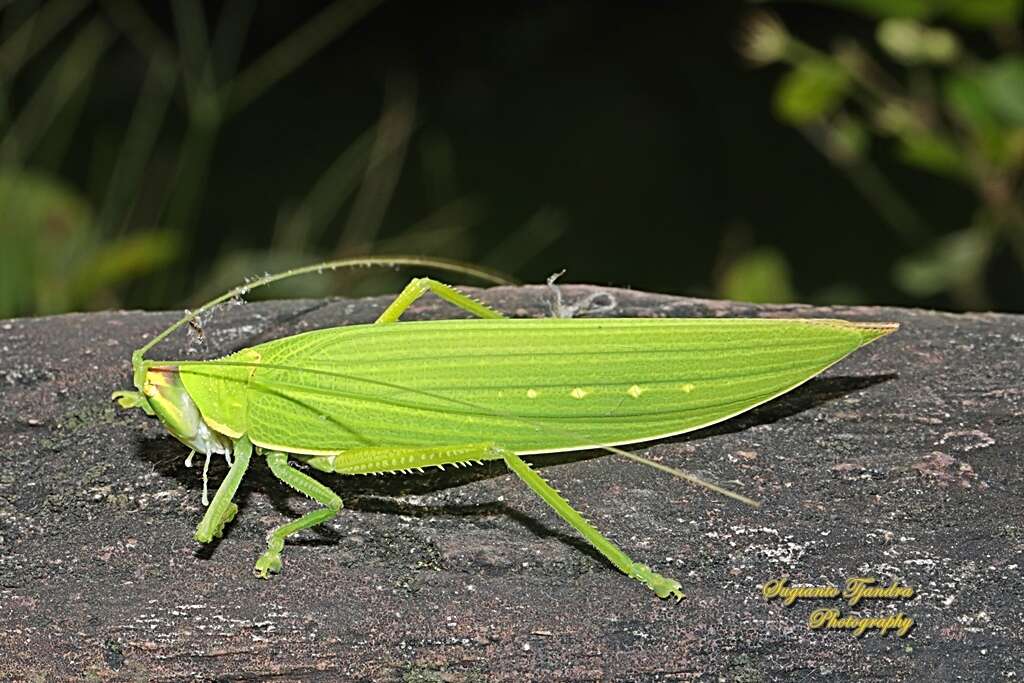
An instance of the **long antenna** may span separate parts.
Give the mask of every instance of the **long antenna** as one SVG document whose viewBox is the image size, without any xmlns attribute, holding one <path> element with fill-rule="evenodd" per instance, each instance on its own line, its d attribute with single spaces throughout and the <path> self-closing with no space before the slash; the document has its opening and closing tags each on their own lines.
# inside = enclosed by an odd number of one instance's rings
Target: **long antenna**
<svg viewBox="0 0 1024 683">
<path fill-rule="evenodd" d="M 274 274 L 265 275 L 238 286 L 204 304 L 194 311 L 190 311 L 182 318 L 168 327 L 132 354 L 132 361 L 135 384 L 140 391 L 143 371 L 142 363 L 147 352 L 175 331 L 219 304 L 239 296 L 243 296 L 255 289 L 286 279 L 302 275 L 350 267 L 394 266 L 421 266 L 455 272 L 499 285 L 514 284 L 511 280 L 493 271 L 474 265 L 454 260 L 434 257 L 410 256 L 373 256 L 338 259 L 296 268 Z"/>
</svg>

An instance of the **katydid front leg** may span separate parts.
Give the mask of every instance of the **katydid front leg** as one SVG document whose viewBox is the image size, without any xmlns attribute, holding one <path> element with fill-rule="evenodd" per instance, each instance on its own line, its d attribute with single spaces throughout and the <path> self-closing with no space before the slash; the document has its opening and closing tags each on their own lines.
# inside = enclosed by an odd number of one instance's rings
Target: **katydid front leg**
<svg viewBox="0 0 1024 683">
<path fill-rule="evenodd" d="M 337 455 L 309 457 L 307 463 L 321 471 L 345 474 L 370 474 L 408 471 L 433 466 L 468 464 L 486 460 L 503 460 L 509 468 L 620 571 L 644 584 L 662 598 L 673 597 L 681 600 L 684 596 L 680 584 L 674 580 L 657 574 L 646 565 L 636 562 L 589 523 L 552 487 L 524 461 L 513 452 L 490 444 L 468 444 L 434 448 L 403 448 L 373 447 L 353 449 Z"/>
<path fill-rule="evenodd" d="M 233 462 L 231 468 L 219 487 L 203 518 L 197 527 L 194 537 L 196 541 L 203 543 L 210 543 L 213 538 L 222 536 L 225 525 L 231 521 L 237 513 L 237 505 L 231 501 L 248 467 L 252 451 L 252 445 L 248 438 L 244 435 L 233 444 Z"/>
</svg>

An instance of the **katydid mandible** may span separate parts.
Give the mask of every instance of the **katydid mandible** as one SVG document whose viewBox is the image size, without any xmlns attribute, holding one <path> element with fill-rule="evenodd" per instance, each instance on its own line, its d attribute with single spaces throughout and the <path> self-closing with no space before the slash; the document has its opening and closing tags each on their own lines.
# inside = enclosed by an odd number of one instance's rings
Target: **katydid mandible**
<svg viewBox="0 0 1024 683">
<path fill-rule="evenodd" d="M 114 392 L 121 406 L 157 416 L 172 436 L 203 455 L 222 454 L 232 463 L 194 534 L 202 544 L 222 535 L 238 510 L 232 499 L 255 453 L 264 457 L 274 475 L 321 507 L 273 530 L 253 570 L 261 578 L 280 571 L 286 537 L 330 520 L 342 509 L 342 500 L 326 485 L 289 463 L 294 460 L 319 471 L 344 475 L 398 473 L 500 460 L 622 573 L 643 583 L 660 597 L 684 597 L 679 583 L 634 560 L 599 532 L 520 456 L 598 448 L 632 456 L 618 446 L 676 435 L 726 420 L 794 389 L 860 347 L 896 330 L 897 324 L 851 322 L 828 319 L 698 319 L 582 318 L 510 319 L 452 287 L 427 278 L 414 278 L 374 323 L 316 330 L 263 343 L 215 360 L 147 360 L 143 355 L 170 333 L 221 302 L 265 284 L 299 274 L 355 264 L 425 264 L 420 259 L 382 258 L 335 261 L 265 277 L 230 291 L 182 319 L 132 354 L 135 391 Z M 399 322 L 400 317 L 418 297 L 429 292 L 475 316 L 470 319 Z"/>
</svg>

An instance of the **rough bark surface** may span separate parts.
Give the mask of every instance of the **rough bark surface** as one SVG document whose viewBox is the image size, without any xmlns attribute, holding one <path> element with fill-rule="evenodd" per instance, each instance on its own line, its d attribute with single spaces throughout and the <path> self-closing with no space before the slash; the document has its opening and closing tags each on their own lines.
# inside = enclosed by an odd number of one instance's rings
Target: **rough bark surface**
<svg viewBox="0 0 1024 683">
<path fill-rule="evenodd" d="M 864 349 L 790 394 L 718 426 L 634 449 L 765 501 L 753 510 L 637 464 L 599 453 L 533 457 L 543 474 L 627 553 L 682 581 L 689 598 L 678 604 L 662 600 L 614 570 L 512 476 L 496 465 L 402 477 L 324 477 L 343 497 L 346 509 L 323 530 L 289 543 L 282 576 L 259 582 L 250 572 L 269 528 L 310 508 L 310 502 L 277 483 L 257 457 L 237 497 L 241 510 L 221 542 L 201 548 L 191 538 L 202 512 L 200 472 L 183 466 L 186 449 L 140 412 L 120 413 L 109 400 L 111 390 L 130 387 L 129 353 L 179 314 L 120 312 L 0 321 L 0 678 L 7 680 L 399 680 L 410 681 L 784 679 L 993 679 L 1024 675 L 1024 536 L 1021 493 L 1024 476 L 1024 317 L 992 314 L 961 315 L 888 308 L 763 307 L 608 289 L 615 296 L 614 316 L 822 316 L 903 323 L 901 331 Z M 372 321 L 389 299 L 262 303 L 223 309 L 206 325 L 202 358 L 311 328 Z M 909 601 L 867 601 L 852 610 L 840 600 L 801 601 L 789 608 L 761 596 L 760 585 L 783 575 L 795 583 L 842 585 L 851 575 L 898 579 L 918 593 Z M 809 629 L 808 616 L 822 606 L 860 615 L 907 614 L 918 624 L 906 638 Z M 547 315 L 549 296 L 543 286 L 483 290 L 480 298 L 514 317 Z M 409 318 L 458 317 L 448 305 L 424 298 Z M 183 334 L 153 357 L 177 357 L 187 352 Z M 570 302 L 595 290 L 565 287 Z M 226 472 L 223 462 L 212 463 L 212 485 Z"/>
</svg>

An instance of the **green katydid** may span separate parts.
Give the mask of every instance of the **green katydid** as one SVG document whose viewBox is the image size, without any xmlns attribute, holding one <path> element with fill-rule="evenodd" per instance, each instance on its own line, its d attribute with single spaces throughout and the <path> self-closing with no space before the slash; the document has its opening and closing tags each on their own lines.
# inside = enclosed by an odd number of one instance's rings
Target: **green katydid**
<svg viewBox="0 0 1024 683">
<path fill-rule="evenodd" d="M 255 452 L 264 456 L 272 472 L 283 482 L 323 506 L 273 530 L 253 571 L 262 578 L 281 571 L 281 555 L 286 537 L 334 518 L 343 502 L 330 488 L 289 463 L 290 458 L 322 472 L 346 475 L 402 472 L 500 459 L 619 570 L 649 587 L 660 597 L 684 597 L 679 583 L 633 561 L 582 516 L 520 456 L 598 448 L 640 459 L 617 446 L 689 432 L 733 417 L 795 388 L 864 345 L 896 330 L 897 324 L 815 319 L 698 319 L 580 318 L 510 319 L 450 286 L 425 278 L 413 279 L 374 323 L 316 330 L 263 343 L 215 360 L 147 360 L 143 355 L 169 334 L 220 303 L 258 287 L 295 275 L 355 264 L 435 264 L 432 260 L 377 258 L 334 261 L 261 278 L 222 295 L 174 324 L 132 354 L 135 391 L 114 392 L 121 406 L 138 408 L 158 417 L 173 436 L 203 455 L 224 454 L 232 464 L 196 530 L 195 539 L 204 544 L 221 535 L 238 510 L 232 499 Z M 427 291 L 477 317 L 469 319 L 399 322 L 402 312 Z"/>
</svg>

